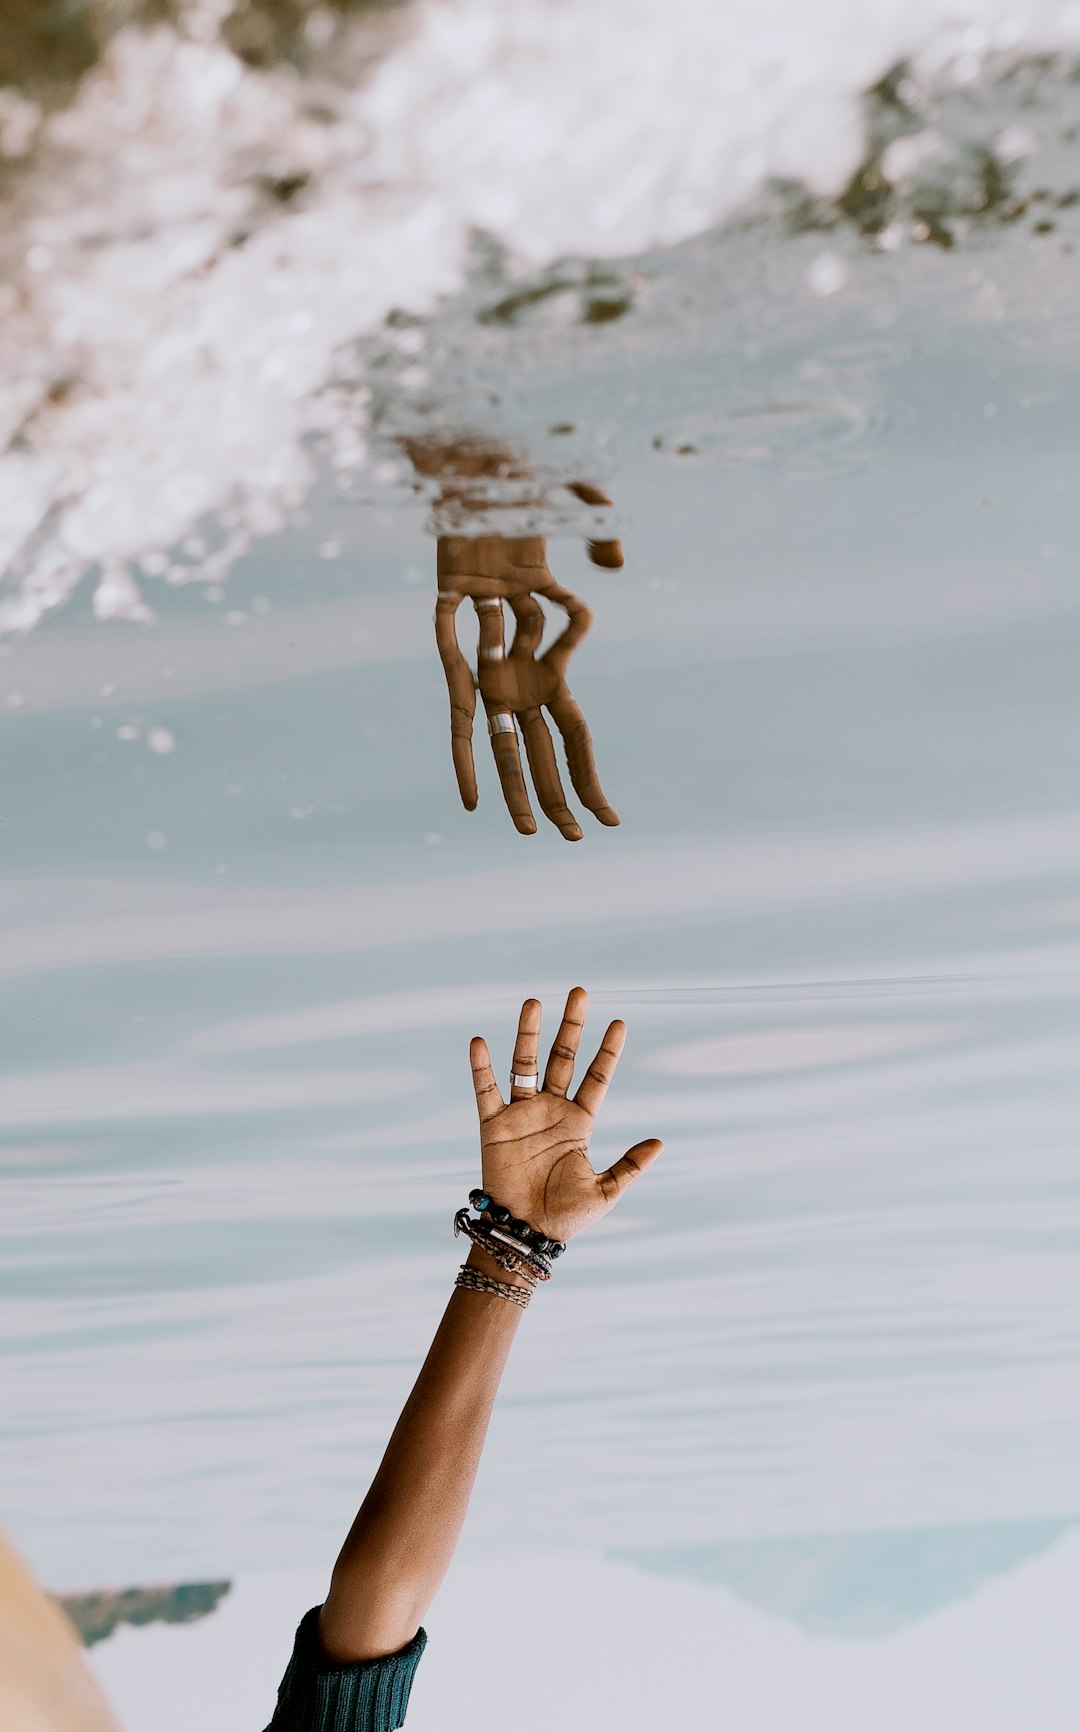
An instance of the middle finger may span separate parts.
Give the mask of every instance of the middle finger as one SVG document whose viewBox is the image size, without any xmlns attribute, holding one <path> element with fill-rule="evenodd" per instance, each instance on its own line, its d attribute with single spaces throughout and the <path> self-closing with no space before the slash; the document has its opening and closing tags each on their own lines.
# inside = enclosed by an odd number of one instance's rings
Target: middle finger
<svg viewBox="0 0 1080 1732">
<path fill-rule="evenodd" d="M 543 1086 L 545 1091 L 557 1095 L 565 1096 L 572 1080 L 574 1065 L 584 1025 L 588 996 L 584 988 L 576 987 L 569 994 L 561 1023 L 550 1053 Z"/>
</svg>

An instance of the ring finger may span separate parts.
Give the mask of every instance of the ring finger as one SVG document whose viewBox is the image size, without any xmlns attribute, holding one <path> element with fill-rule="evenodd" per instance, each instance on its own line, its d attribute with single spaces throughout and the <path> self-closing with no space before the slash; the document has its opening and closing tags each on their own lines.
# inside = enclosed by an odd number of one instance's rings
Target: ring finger
<svg viewBox="0 0 1080 1732">
<path fill-rule="evenodd" d="M 525 1099 L 536 1094 L 538 1087 L 538 1049 L 541 1024 L 541 1002 L 530 998 L 522 1005 L 514 1049 L 511 1077 L 511 1101 Z"/>
</svg>

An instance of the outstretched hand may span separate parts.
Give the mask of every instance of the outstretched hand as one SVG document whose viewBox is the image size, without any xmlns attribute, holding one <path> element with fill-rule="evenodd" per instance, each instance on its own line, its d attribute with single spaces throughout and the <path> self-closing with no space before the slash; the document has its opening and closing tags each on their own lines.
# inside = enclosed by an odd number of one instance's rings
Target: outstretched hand
<svg viewBox="0 0 1080 1732">
<path fill-rule="evenodd" d="M 569 1094 L 588 1002 L 584 988 L 571 990 L 541 1084 L 537 1074 L 542 1005 L 532 998 L 522 1006 L 513 1056 L 512 1078 L 536 1078 L 531 1087 L 512 1080 L 509 1103 L 504 1100 L 495 1078 L 486 1041 L 475 1036 L 470 1050 L 474 1087 L 480 1116 L 483 1189 L 499 1203 L 551 1239 L 567 1241 L 610 1210 L 622 1194 L 661 1153 L 663 1142 L 649 1138 L 635 1145 L 606 1171 L 595 1172 L 587 1151 L 597 1116 L 626 1040 L 625 1023 L 613 1021 L 573 1098 Z"/>
</svg>

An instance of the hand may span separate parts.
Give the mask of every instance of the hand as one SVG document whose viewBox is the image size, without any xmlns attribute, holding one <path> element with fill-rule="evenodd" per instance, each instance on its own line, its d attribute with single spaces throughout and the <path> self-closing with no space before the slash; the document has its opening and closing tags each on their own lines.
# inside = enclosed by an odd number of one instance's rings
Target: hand
<svg viewBox="0 0 1080 1732">
<path fill-rule="evenodd" d="M 549 1238 L 567 1241 L 610 1210 L 621 1195 L 662 1152 L 663 1142 L 650 1138 L 635 1145 L 605 1172 L 595 1172 L 587 1153 L 595 1121 L 625 1042 L 626 1026 L 614 1020 L 572 1100 L 568 1097 L 589 998 L 582 987 L 571 990 L 560 1027 L 551 1051 L 541 1089 L 511 1088 L 509 1105 L 504 1102 L 495 1078 L 486 1041 L 476 1036 L 471 1043 L 470 1056 L 480 1120 L 483 1190 Z M 522 1006 L 512 1066 L 514 1075 L 536 1075 L 542 1006 L 532 998 Z"/>
<path fill-rule="evenodd" d="M 576 596 L 556 583 L 548 566 L 543 537 L 506 538 L 494 535 L 475 538 L 441 537 L 438 546 L 439 599 L 436 610 L 436 637 L 450 695 L 452 752 L 459 789 L 466 810 L 476 809 L 477 790 L 472 741 L 475 695 L 473 675 L 457 641 L 456 617 L 462 598 L 471 596 L 479 621 L 478 687 L 487 713 L 493 753 L 507 806 L 518 832 L 531 835 L 537 830 L 522 770 L 517 729 L 521 729 L 541 809 L 567 840 L 581 840 L 582 830 L 566 803 L 550 733 L 542 712 L 546 707 L 563 738 L 572 783 L 584 805 L 607 827 L 620 823 L 600 785 L 588 725 L 565 679 L 569 659 L 592 625 L 592 613 Z M 565 608 L 568 626 L 542 657 L 537 655 L 545 628 L 538 594 Z M 517 622 L 508 655 L 504 635 L 503 600 L 508 602 Z M 590 544 L 607 549 L 617 544 Z"/>
</svg>

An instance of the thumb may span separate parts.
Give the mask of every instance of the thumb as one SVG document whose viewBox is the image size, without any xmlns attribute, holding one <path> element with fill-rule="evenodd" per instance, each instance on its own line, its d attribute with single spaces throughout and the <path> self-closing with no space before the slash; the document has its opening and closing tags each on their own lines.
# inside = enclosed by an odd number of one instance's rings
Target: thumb
<svg viewBox="0 0 1080 1732">
<path fill-rule="evenodd" d="M 660 1139 L 646 1139 L 631 1148 L 605 1172 L 599 1175 L 600 1185 L 610 1207 L 659 1156 L 664 1146 Z"/>
</svg>

